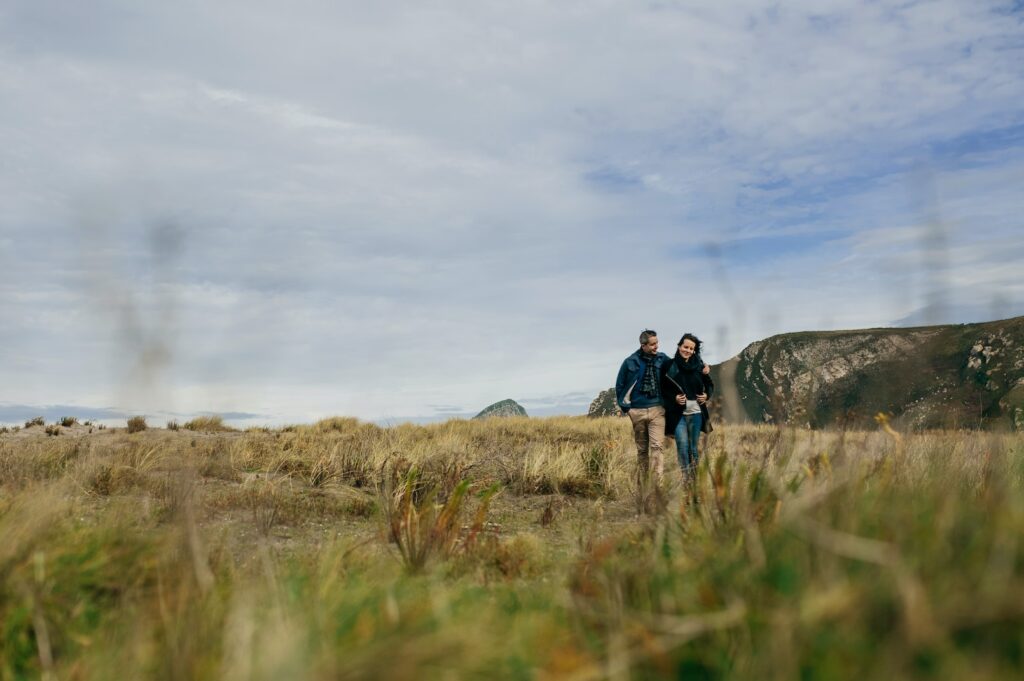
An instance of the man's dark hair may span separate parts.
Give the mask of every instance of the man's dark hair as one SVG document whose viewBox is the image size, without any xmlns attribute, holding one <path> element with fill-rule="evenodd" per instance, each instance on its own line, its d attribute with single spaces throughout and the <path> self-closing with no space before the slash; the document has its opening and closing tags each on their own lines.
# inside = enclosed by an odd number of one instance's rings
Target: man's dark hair
<svg viewBox="0 0 1024 681">
<path fill-rule="evenodd" d="M 644 329 L 641 333 L 639 337 L 639 341 L 641 345 L 647 345 L 651 338 L 657 337 L 657 332 L 653 330 L 649 329 Z"/>
<path fill-rule="evenodd" d="M 702 342 L 694 334 L 690 333 L 685 333 L 680 339 L 677 344 L 677 348 L 682 345 L 685 340 L 690 340 L 694 343 L 695 347 L 694 354 L 699 355 L 701 350 Z"/>
</svg>

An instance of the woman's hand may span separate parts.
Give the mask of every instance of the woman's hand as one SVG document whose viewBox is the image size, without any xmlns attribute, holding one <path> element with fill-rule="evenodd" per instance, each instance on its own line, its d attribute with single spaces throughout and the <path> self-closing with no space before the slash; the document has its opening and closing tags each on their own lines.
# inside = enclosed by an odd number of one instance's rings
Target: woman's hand
<svg viewBox="0 0 1024 681">
<path fill-rule="evenodd" d="M 702 393 L 697 395 L 697 403 L 703 405 L 707 400 L 707 395 L 706 393 Z"/>
<path fill-rule="evenodd" d="M 686 398 L 684 394 L 680 394 L 676 396 L 675 401 L 680 405 L 685 406 Z"/>
</svg>

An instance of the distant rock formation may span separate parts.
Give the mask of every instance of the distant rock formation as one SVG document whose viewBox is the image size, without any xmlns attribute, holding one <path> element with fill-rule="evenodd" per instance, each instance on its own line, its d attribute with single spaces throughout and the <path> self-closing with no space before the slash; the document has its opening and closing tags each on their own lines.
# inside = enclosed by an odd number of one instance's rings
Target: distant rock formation
<svg viewBox="0 0 1024 681">
<path fill-rule="evenodd" d="M 477 419 L 482 419 L 494 417 L 505 417 L 528 416 L 526 410 L 520 405 L 512 399 L 506 399 L 495 403 L 485 408 L 472 418 Z"/>
<path fill-rule="evenodd" d="M 735 357 L 710 368 L 717 390 L 711 402 L 712 420 L 759 422 L 816 427 L 874 427 L 874 416 L 881 412 L 892 416 L 896 425 L 911 429 L 962 427 L 1007 428 L 1024 431 L 1024 316 L 986 323 L 908 328 L 883 328 L 843 331 L 787 333 L 754 342 Z M 590 417 L 617 414 L 613 389 L 602 391 L 590 405 Z"/>
<path fill-rule="evenodd" d="M 588 412 L 588 417 L 622 416 L 623 414 L 617 406 L 614 388 L 610 388 L 600 392 L 598 396 L 592 401 L 589 407 Z"/>
</svg>

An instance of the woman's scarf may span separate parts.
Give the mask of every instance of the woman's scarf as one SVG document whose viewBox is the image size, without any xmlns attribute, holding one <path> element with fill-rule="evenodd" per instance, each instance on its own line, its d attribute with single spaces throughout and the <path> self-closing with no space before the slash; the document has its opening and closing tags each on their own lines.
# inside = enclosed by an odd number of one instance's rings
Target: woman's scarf
<svg viewBox="0 0 1024 681">
<path fill-rule="evenodd" d="M 697 353 L 692 354 L 689 360 L 684 360 L 681 355 L 677 352 L 673 359 L 676 368 L 680 375 L 680 384 L 689 399 L 693 399 L 697 393 L 702 391 L 693 389 L 694 378 L 699 379 L 699 375 L 703 368 L 703 362 Z M 694 393 L 694 397 L 689 396 L 691 389 Z"/>
<path fill-rule="evenodd" d="M 684 360 L 678 350 L 673 360 L 680 372 L 690 372 L 701 371 L 703 368 L 703 362 L 697 353 L 692 354 L 689 360 Z"/>
</svg>

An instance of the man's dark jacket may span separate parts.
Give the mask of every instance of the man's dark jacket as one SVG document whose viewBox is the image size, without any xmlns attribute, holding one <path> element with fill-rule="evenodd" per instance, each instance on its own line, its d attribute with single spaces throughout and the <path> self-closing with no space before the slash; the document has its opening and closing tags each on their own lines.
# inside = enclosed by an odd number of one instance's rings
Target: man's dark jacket
<svg viewBox="0 0 1024 681">
<path fill-rule="evenodd" d="M 624 412 L 628 412 L 632 407 L 643 408 L 662 405 L 661 396 L 649 396 L 641 395 L 639 390 L 646 367 L 647 361 L 642 349 L 639 349 L 624 360 L 617 375 L 616 386 L 616 400 L 619 408 Z M 652 359 L 660 377 L 663 366 L 671 360 L 666 354 L 659 352 Z M 631 400 L 626 401 L 627 394 Z"/>
<path fill-rule="evenodd" d="M 692 368 L 688 370 L 680 370 L 681 358 L 677 350 L 676 357 L 664 363 L 661 368 L 661 392 L 666 411 L 666 434 L 673 437 L 676 427 L 683 415 L 684 406 L 677 403 L 676 396 L 684 394 L 691 400 L 696 400 L 696 396 L 702 392 L 710 399 L 715 388 L 710 375 L 702 372 L 704 364 L 698 355 L 693 355 L 687 366 Z M 701 431 L 709 434 L 712 430 L 706 402 L 700 405 L 702 419 Z"/>
</svg>

